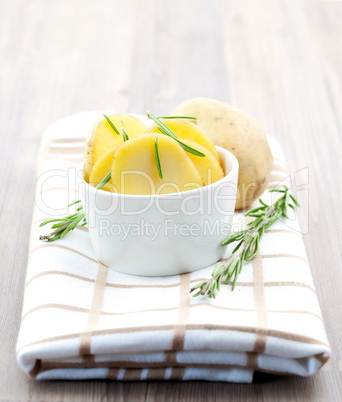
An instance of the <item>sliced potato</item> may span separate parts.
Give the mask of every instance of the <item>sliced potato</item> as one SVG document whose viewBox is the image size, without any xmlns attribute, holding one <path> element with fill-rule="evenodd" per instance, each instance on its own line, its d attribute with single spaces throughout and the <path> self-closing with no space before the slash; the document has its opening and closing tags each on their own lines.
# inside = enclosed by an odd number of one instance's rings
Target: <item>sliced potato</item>
<svg viewBox="0 0 342 402">
<path fill-rule="evenodd" d="M 112 169 L 112 183 L 116 188 L 119 193 L 141 195 L 174 193 L 180 191 L 186 191 L 198 188 L 203 186 L 203 180 L 188 155 L 178 143 L 171 138 L 161 134 L 150 133 L 139 136 L 131 140 L 126 142 L 117 148 L 113 158 Z M 158 136 L 158 148 L 163 178 L 159 177 L 156 160 L 155 151 L 155 141 Z"/>
<path fill-rule="evenodd" d="M 187 139 L 201 145 L 210 151 L 215 157 L 219 163 L 221 163 L 218 152 L 216 149 L 214 144 L 208 135 L 200 128 L 186 120 L 180 119 L 167 119 L 162 121 L 174 132 L 179 139 Z M 151 132 L 160 133 L 160 131 L 154 123 L 146 132 Z"/>
<path fill-rule="evenodd" d="M 111 170 L 113 158 L 114 153 L 119 146 L 120 145 L 116 145 L 106 151 L 98 158 L 93 167 L 90 174 L 89 180 L 89 184 L 95 187 L 100 183 Z M 115 191 L 110 179 L 106 185 L 102 187 L 102 190 L 113 192 Z"/>
<path fill-rule="evenodd" d="M 193 141 L 186 139 L 181 139 L 185 144 L 205 154 L 205 157 L 201 157 L 190 153 L 187 153 L 190 158 L 194 164 L 201 176 L 205 185 L 211 184 L 223 178 L 224 176 L 224 171 L 215 157 L 210 151 L 203 146 Z"/>
<path fill-rule="evenodd" d="M 116 114 L 108 116 L 121 135 L 116 134 L 109 124 L 104 118 L 102 119 L 91 127 L 86 143 L 85 152 L 85 158 L 84 166 L 85 180 L 89 181 L 91 171 L 99 156 L 109 149 L 118 144 L 123 143 L 122 130 L 122 122 L 128 134 L 129 138 L 133 138 L 141 134 L 146 131 L 147 126 L 141 121 L 139 119 L 128 114 Z"/>
</svg>

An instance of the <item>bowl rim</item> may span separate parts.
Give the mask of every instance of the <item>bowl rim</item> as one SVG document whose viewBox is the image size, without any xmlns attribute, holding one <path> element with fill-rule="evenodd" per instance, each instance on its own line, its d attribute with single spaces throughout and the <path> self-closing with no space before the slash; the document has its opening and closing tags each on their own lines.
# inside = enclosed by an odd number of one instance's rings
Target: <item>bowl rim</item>
<svg viewBox="0 0 342 402">
<path fill-rule="evenodd" d="M 232 180 L 238 173 L 239 167 L 239 163 L 237 159 L 233 153 L 222 147 L 215 145 L 216 149 L 218 150 L 219 154 L 224 154 L 226 158 L 230 158 L 232 165 L 232 169 L 221 179 L 211 184 L 198 188 L 186 191 L 179 191 L 174 193 L 162 194 L 138 195 L 140 194 L 129 194 L 115 193 L 107 191 L 102 191 L 96 188 L 88 183 L 84 180 L 84 174 L 83 163 L 78 169 L 81 174 L 80 180 L 88 187 L 90 191 L 96 192 L 101 191 L 101 195 L 103 194 L 104 197 L 115 197 L 119 198 L 136 199 L 168 199 L 177 197 L 177 199 L 180 195 L 189 196 L 199 194 L 204 191 L 209 191 L 214 188 L 218 186 L 224 182 L 228 182 Z"/>
</svg>

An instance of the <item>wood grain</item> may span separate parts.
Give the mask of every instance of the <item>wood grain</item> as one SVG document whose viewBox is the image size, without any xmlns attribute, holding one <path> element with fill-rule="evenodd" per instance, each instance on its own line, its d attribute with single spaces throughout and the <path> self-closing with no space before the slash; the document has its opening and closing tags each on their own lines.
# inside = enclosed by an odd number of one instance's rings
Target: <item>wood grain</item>
<svg viewBox="0 0 342 402">
<path fill-rule="evenodd" d="M 232 400 L 271 401 L 336 401 L 342 399 L 342 328 L 339 310 L 342 304 L 342 216 L 341 211 L 342 133 L 342 3 L 335 1 L 286 1 L 262 0 L 188 1 L 128 0 L 124 1 L 56 0 L 47 1 L 1 0 L 0 5 L 0 130 L 1 136 L 0 159 L 0 259 L 0 400 L 89 401 L 101 400 L 168 401 Z M 161 114 L 169 113 L 180 101 L 193 96 L 208 96 L 233 104 L 250 113 L 264 127 L 265 131 L 281 141 L 292 173 L 309 167 L 309 174 L 309 203 L 305 203 L 300 216 L 306 233 L 304 238 L 333 354 L 329 363 L 312 378 L 273 377 L 258 374 L 253 385 L 196 382 L 188 383 L 172 382 L 126 383 L 104 382 L 69 382 L 37 383 L 27 378 L 17 366 L 14 352 L 20 319 L 36 173 L 35 166 L 41 135 L 45 128 L 57 119 L 80 111 L 108 109 L 141 113 L 147 108 Z"/>
</svg>

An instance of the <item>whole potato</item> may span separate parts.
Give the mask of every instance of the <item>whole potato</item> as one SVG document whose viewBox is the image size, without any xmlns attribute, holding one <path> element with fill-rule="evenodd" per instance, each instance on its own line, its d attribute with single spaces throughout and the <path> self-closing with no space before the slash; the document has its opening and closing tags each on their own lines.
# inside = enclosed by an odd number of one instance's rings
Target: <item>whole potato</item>
<svg viewBox="0 0 342 402">
<path fill-rule="evenodd" d="M 173 110 L 172 115 L 192 116 L 197 117 L 197 125 L 205 131 L 210 136 L 214 143 L 230 151 L 235 155 L 239 162 L 238 190 L 236 204 L 237 209 L 248 207 L 257 197 L 264 192 L 267 187 L 269 177 L 273 163 L 273 158 L 264 132 L 254 119 L 242 111 L 225 103 L 216 100 L 205 98 L 192 98 L 182 103 Z"/>
</svg>

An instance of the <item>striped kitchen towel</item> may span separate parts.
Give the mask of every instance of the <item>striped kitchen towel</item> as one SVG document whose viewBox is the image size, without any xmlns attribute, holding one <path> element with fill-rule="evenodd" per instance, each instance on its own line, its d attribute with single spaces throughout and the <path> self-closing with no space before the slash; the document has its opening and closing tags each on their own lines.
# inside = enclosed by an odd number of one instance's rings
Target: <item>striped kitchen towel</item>
<svg viewBox="0 0 342 402">
<path fill-rule="evenodd" d="M 76 167 L 82 163 L 85 138 L 90 125 L 101 115 L 97 112 L 88 112 L 71 116 L 57 122 L 44 133 L 38 164 L 39 176 L 37 182 L 22 318 L 17 346 L 17 357 L 20 367 L 36 380 L 65 379 L 160 380 L 200 380 L 242 382 L 251 382 L 255 371 L 306 376 L 314 374 L 329 358 L 330 350 L 302 238 L 296 219 L 275 223 L 265 234 L 258 254 L 253 261 L 245 264 L 233 293 L 229 285 L 222 288 L 215 300 L 202 297 L 192 298 L 189 294 L 190 286 L 210 276 L 213 266 L 188 274 L 165 277 L 134 277 L 110 270 L 96 260 L 86 227 L 79 227 L 64 239 L 51 243 L 41 243 L 39 236 L 44 230 L 38 227 L 41 221 L 67 213 L 64 207 L 78 198 L 75 175 Z M 304 172 L 298 172 L 296 177 L 287 175 L 283 154 L 277 142 L 270 137 L 269 141 L 274 157 L 274 164 L 269 188 L 283 182 L 294 187 Z M 234 227 L 245 226 L 244 214 L 235 214 Z M 270 194 L 264 194 L 266 201 Z M 227 248 L 227 256 L 232 249 Z"/>
</svg>

